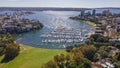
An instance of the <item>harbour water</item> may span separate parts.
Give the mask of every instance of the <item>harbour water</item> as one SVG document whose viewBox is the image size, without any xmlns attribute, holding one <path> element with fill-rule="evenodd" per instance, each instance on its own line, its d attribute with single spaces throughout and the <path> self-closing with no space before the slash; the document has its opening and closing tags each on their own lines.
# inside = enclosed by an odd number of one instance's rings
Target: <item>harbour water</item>
<svg viewBox="0 0 120 68">
<path fill-rule="evenodd" d="M 88 25 L 81 22 L 76 21 L 69 19 L 69 17 L 74 16 L 80 15 L 78 14 L 81 12 L 75 11 L 43 11 L 39 12 L 33 12 L 36 14 L 30 14 L 32 15 L 23 16 L 26 18 L 33 19 L 37 19 L 41 21 L 44 25 L 44 27 L 40 30 L 38 30 L 26 33 L 20 34 L 15 37 L 17 43 L 20 44 L 24 44 L 36 47 L 45 48 L 56 48 L 54 49 L 65 48 L 67 46 L 71 45 L 84 43 L 86 40 L 86 38 L 84 36 L 88 33 L 91 28 L 92 27 Z"/>
</svg>

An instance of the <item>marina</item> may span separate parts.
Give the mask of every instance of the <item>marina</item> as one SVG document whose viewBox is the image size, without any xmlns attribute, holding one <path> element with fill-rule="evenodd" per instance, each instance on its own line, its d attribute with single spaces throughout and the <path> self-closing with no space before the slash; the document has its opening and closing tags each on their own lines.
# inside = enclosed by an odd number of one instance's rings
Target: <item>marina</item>
<svg viewBox="0 0 120 68">
<path fill-rule="evenodd" d="M 70 28 L 68 29 L 62 26 L 57 28 L 49 34 L 43 34 L 39 36 L 46 39 L 42 40 L 43 43 L 62 43 L 60 42 L 64 43 L 62 42 L 67 43 L 75 43 L 75 42 L 79 43 L 83 41 L 83 40 L 89 38 L 86 36 L 82 36 L 82 30 L 78 28 L 79 29 Z M 48 38 L 53 38 L 51 39 Z"/>
<path fill-rule="evenodd" d="M 58 49 L 65 48 L 65 47 L 70 45 L 81 44 L 85 42 L 86 42 L 86 41 L 89 36 L 90 35 L 88 35 L 91 29 L 91 26 L 87 25 L 87 24 L 69 19 L 69 17 L 74 16 L 79 14 L 79 12 L 73 11 L 43 11 L 39 12 L 33 12 L 35 13 L 27 16 L 25 16 L 25 18 L 32 19 L 36 19 L 40 21 L 41 21 L 44 26 L 41 30 L 34 31 L 28 32 L 30 33 L 25 33 L 18 35 L 15 37 L 16 41 L 16 43 L 24 44 L 34 46 L 32 47 L 48 48 L 56 49 L 56 48 Z"/>
</svg>

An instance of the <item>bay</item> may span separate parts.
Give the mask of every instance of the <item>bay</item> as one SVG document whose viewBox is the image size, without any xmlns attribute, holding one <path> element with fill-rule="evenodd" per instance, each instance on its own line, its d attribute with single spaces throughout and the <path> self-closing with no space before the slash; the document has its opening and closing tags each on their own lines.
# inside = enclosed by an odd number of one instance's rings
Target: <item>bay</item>
<svg viewBox="0 0 120 68">
<path fill-rule="evenodd" d="M 86 30 L 86 32 L 82 32 L 82 36 L 83 36 L 88 33 L 91 28 L 92 27 L 88 25 L 81 22 L 76 21 L 69 19 L 69 17 L 74 16 L 76 16 L 80 14 L 80 12 L 76 11 L 44 11 L 36 12 L 37 11 L 33 12 L 36 14 L 33 14 L 29 15 L 23 17 L 25 18 L 34 19 L 38 19 L 40 22 L 44 24 L 44 27 L 42 29 L 26 33 L 17 35 L 15 38 L 17 43 L 20 44 L 24 44 L 36 47 L 45 48 L 56 48 L 54 49 L 58 48 L 56 49 L 65 48 L 67 46 L 72 45 L 84 43 L 86 40 L 85 38 L 83 41 L 79 42 L 69 42 L 53 43 L 47 43 L 41 41 L 47 39 L 52 39 L 50 38 L 43 38 L 39 36 L 46 34 L 49 34 L 55 30 L 56 29 L 62 26 L 63 27 L 66 29 L 82 30 Z"/>
</svg>

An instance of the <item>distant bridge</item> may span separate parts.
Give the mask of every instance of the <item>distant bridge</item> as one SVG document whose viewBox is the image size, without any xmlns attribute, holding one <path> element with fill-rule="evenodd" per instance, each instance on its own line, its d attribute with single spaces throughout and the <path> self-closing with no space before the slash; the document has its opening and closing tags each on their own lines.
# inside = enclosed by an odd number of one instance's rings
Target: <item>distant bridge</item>
<svg viewBox="0 0 120 68">
<path fill-rule="evenodd" d="M 13 11 L 22 11 L 20 10 L 29 11 L 50 11 L 48 10 L 57 11 L 78 11 L 89 10 L 91 9 L 85 8 L 64 8 L 50 7 L 0 7 L 0 11 L 8 11 L 6 10 Z"/>
</svg>

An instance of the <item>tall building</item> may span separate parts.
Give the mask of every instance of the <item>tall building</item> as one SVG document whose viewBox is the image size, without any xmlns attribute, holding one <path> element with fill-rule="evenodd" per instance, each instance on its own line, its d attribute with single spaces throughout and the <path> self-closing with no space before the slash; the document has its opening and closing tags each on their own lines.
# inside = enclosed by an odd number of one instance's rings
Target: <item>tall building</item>
<svg viewBox="0 0 120 68">
<path fill-rule="evenodd" d="M 94 10 L 93 8 L 92 15 L 95 16 L 96 12 L 95 8 Z"/>
<path fill-rule="evenodd" d="M 101 13 L 105 16 L 109 16 L 111 14 L 109 10 L 105 10 Z"/>
<path fill-rule="evenodd" d="M 81 10 L 81 17 L 83 17 L 85 13 L 85 10 Z"/>
<path fill-rule="evenodd" d="M 120 17 L 119 17 L 115 19 L 114 18 L 114 23 L 117 30 L 118 31 L 120 31 Z"/>
</svg>

